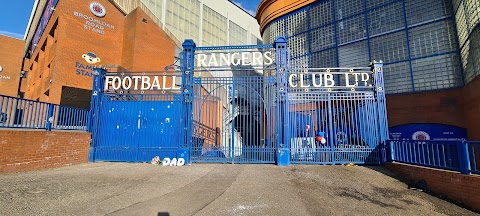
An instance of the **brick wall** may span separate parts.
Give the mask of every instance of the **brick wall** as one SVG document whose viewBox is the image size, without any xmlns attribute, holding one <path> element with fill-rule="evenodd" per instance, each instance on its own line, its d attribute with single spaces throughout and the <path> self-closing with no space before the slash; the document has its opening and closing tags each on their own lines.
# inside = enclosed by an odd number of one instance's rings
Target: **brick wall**
<svg viewBox="0 0 480 216">
<path fill-rule="evenodd" d="M 480 88 L 480 75 L 461 89 L 454 89 L 402 94 L 387 96 L 387 108 L 389 127 L 412 123 L 434 123 L 451 125 L 466 128 L 468 132 L 468 140 L 480 140 L 480 107 L 480 91 L 477 90 Z"/>
<path fill-rule="evenodd" d="M 126 15 L 108 0 L 96 0 L 106 8 L 106 14 L 103 18 L 94 16 L 89 8 L 90 1 L 61 0 L 58 5 L 39 43 L 39 48 L 46 44 L 44 50 L 37 48 L 27 66 L 29 70 L 25 98 L 58 104 L 62 101 L 62 86 L 65 86 L 88 90 L 92 89 L 92 66 L 111 65 L 118 65 L 124 68 L 141 72 L 147 71 L 161 71 L 165 66 L 173 63 L 175 47 L 173 40 L 139 8 Z M 85 61 L 81 56 L 89 52 L 94 52 L 101 61 L 92 65 Z M 90 18 L 97 20 L 102 24 L 96 23 L 95 29 L 103 28 L 103 32 L 99 33 L 91 30 L 89 26 L 91 23 Z M 82 18 L 79 14 L 85 15 L 88 19 Z M 108 24 L 111 28 L 103 24 Z"/>
<path fill-rule="evenodd" d="M 480 140 L 480 91 L 478 90 L 480 87 L 480 75 L 471 82 L 464 87 L 464 101 L 465 101 L 463 113 L 465 114 L 466 127 L 468 131 L 468 140 Z"/>
<path fill-rule="evenodd" d="M 62 132 L 52 131 L 50 132 L 44 131 L 8 130 L 0 130 L 0 172 L 7 172 L 28 171 L 79 164 L 88 162 L 90 145 L 90 133 L 85 132 L 61 131 Z"/>
<path fill-rule="evenodd" d="M 6 36 L 0 35 L 0 64 L 3 68 L 3 71 L 0 71 L 0 95 L 5 95 L 9 96 L 16 97 L 20 78 L 20 73 L 22 69 L 21 64 L 23 55 L 24 41 L 19 39 L 13 38 Z"/>
<path fill-rule="evenodd" d="M 399 163 L 386 163 L 385 166 L 389 169 L 403 177 L 408 184 L 411 180 L 416 181 L 424 179 L 427 183 L 429 190 L 436 194 L 458 202 L 471 208 L 476 211 L 480 211 L 480 176 L 476 175 L 463 175 L 457 172 L 436 169 L 411 165 Z"/>
<path fill-rule="evenodd" d="M 127 70 L 134 71 L 163 71 L 165 66 L 172 64 L 174 61 L 174 55 L 175 45 L 173 40 L 156 24 L 150 18 L 144 11 L 138 8 L 129 13 L 125 20 L 124 44 L 123 51 L 123 60 L 122 64 Z"/>
<path fill-rule="evenodd" d="M 452 89 L 448 90 L 440 90 L 428 92 L 409 93 L 405 94 L 391 95 L 387 95 L 387 110 L 389 125 L 389 127 L 412 123 L 434 123 L 451 125 L 461 127 L 465 127 L 464 116 L 462 111 L 464 104 L 463 100 L 462 89 Z"/>
</svg>

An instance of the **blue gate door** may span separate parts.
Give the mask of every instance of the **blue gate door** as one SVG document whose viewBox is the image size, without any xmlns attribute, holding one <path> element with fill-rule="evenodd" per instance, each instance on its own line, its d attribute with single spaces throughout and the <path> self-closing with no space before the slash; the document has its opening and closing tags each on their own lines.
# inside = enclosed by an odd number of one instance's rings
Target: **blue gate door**
<svg viewBox="0 0 480 216">
<path fill-rule="evenodd" d="M 147 102 L 143 102 L 141 111 L 139 138 L 139 150 L 138 161 L 150 161 L 154 156 L 158 156 L 162 159 L 166 157 L 172 158 L 176 157 L 181 135 L 179 132 L 181 104 L 177 101 L 149 101 Z"/>
<path fill-rule="evenodd" d="M 275 163 L 275 146 L 273 141 L 272 122 L 272 115 L 267 111 L 269 99 L 273 89 L 273 80 L 267 78 L 262 76 L 242 76 L 240 77 L 207 77 L 195 79 L 195 97 L 193 111 L 193 137 L 191 158 L 193 162 L 247 163 Z"/>
<path fill-rule="evenodd" d="M 137 157 L 137 147 L 138 143 L 136 139 L 138 136 L 138 126 L 137 128 L 138 112 L 141 104 L 133 101 L 107 101 L 106 98 L 101 98 L 105 100 L 101 102 L 99 117 L 97 138 L 94 144 L 94 161 L 136 161 Z M 111 96 L 103 96 L 107 97 Z"/>
<path fill-rule="evenodd" d="M 162 96 L 161 100 L 152 95 L 131 95 L 127 98 L 119 98 L 118 95 L 103 95 L 100 103 L 97 139 L 94 140 L 94 161 L 114 161 L 145 162 L 149 161 L 155 156 L 175 158 L 177 154 L 177 150 L 180 142 L 180 135 L 179 133 L 181 105 L 179 101 L 180 96 Z"/>
</svg>

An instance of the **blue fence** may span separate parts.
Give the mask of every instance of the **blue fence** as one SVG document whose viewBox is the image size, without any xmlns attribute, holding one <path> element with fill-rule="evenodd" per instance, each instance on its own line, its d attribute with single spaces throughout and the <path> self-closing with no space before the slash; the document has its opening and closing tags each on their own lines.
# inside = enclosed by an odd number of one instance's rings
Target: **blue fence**
<svg viewBox="0 0 480 216">
<path fill-rule="evenodd" d="M 480 174 L 479 170 L 480 166 L 480 153 L 479 155 L 480 142 L 464 141 L 435 141 L 413 140 L 389 140 L 388 151 L 389 152 L 388 157 L 389 161 L 399 162 L 436 168 L 461 172 L 463 174 L 468 174 L 472 173 L 476 174 Z"/>
<path fill-rule="evenodd" d="M 54 129 L 61 130 L 87 130 L 87 128 L 89 117 L 89 109 L 85 109 L 58 105 L 54 104 L 35 101 L 23 99 L 0 95 L 0 128 L 19 128 L 42 129 L 50 130 Z"/>
<path fill-rule="evenodd" d="M 476 174 L 480 174 L 480 141 L 468 141 L 467 143 L 468 157 L 470 164 L 470 172 Z"/>
</svg>

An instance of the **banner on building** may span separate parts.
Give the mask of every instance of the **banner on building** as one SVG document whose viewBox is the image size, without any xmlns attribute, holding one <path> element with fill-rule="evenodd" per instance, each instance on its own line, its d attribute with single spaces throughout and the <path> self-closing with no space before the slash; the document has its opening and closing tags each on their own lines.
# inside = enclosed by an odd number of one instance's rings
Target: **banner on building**
<svg viewBox="0 0 480 216">
<path fill-rule="evenodd" d="M 444 140 L 449 141 L 462 140 L 467 139 L 467 132 L 465 128 L 447 125 L 437 124 L 419 124 L 409 124 L 397 126 L 389 128 L 390 139 L 399 140 Z"/>
</svg>

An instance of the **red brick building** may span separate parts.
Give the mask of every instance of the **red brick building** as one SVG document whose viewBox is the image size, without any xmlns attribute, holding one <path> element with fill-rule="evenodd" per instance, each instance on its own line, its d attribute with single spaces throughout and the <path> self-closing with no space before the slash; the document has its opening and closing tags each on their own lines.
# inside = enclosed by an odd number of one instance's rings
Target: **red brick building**
<svg viewBox="0 0 480 216">
<path fill-rule="evenodd" d="M 0 95 L 4 95 L 13 97 L 17 97 L 17 95 L 22 68 L 21 68 L 23 50 L 25 43 L 23 40 L 14 38 L 8 36 L 0 35 Z"/>
<path fill-rule="evenodd" d="M 103 65 L 112 65 L 134 71 L 161 71 L 165 66 L 173 63 L 174 57 L 175 43 L 142 9 L 138 8 L 126 15 L 108 0 L 91 1 L 57 0 L 48 2 L 43 10 L 37 9 L 34 13 L 41 13 L 42 17 L 34 14 L 33 19 L 39 20 L 37 27 L 31 24 L 30 28 L 37 28 L 30 47 L 26 48 L 29 59 L 25 59 L 27 71 L 27 79 L 25 89 L 25 98 L 30 99 L 77 107 L 89 107 L 90 103 L 93 67 Z"/>
</svg>

